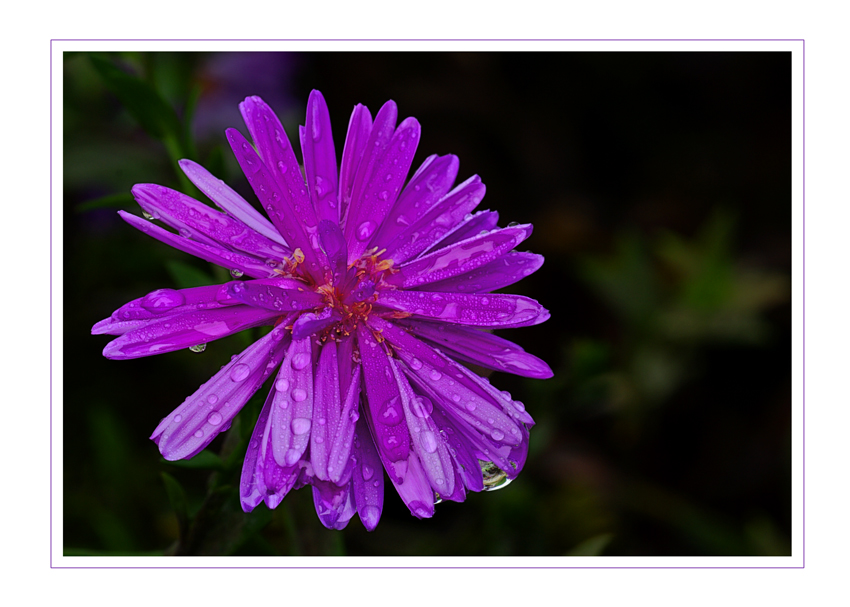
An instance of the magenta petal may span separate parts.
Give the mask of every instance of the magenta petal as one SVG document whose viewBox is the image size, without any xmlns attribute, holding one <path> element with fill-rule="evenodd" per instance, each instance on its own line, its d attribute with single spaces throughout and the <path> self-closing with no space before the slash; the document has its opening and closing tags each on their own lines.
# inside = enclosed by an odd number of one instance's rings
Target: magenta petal
<svg viewBox="0 0 850 607">
<path fill-rule="evenodd" d="M 453 155 L 443 156 L 432 155 L 426 159 L 405 187 L 371 243 L 379 248 L 384 248 L 400 233 L 417 221 L 435 205 L 451 188 L 457 175 L 459 164 L 457 157 Z"/>
<path fill-rule="evenodd" d="M 526 252 L 517 252 L 513 251 L 503 256 L 473 270 L 453 277 L 427 284 L 424 288 L 430 291 L 449 292 L 487 293 L 508 286 L 515 283 L 538 270 L 543 265 L 543 256 Z"/>
<path fill-rule="evenodd" d="M 313 357 L 310 339 L 292 340 L 272 390 L 273 405 L 271 413 L 271 426 L 275 429 L 270 439 L 275 461 L 281 466 L 292 466 L 298 462 L 309 444 L 312 425 L 314 394 L 313 369 Z"/>
<path fill-rule="evenodd" d="M 488 210 L 484 210 L 468 215 L 453 229 L 431 247 L 424 252 L 429 252 L 434 249 L 441 248 L 479 234 L 485 231 L 494 230 L 497 226 L 499 216 L 497 212 Z"/>
<path fill-rule="evenodd" d="M 385 282 L 404 288 L 415 288 L 430 283 L 449 279 L 459 275 L 468 273 L 501 257 L 510 251 L 529 236 L 531 231 L 531 225 L 524 225 L 497 230 L 477 235 L 396 267 L 399 271 L 387 278 Z"/>
<path fill-rule="evenodd" d="M 354 109 L 351 116 L 343 151 L 340 169 L 339 190 L 340 212 L 340 225 L 344 227 L 346 218 L 349 208 L 355 179 L 372 127 L 372 118 L 368 108 L 359 103 Z"/>
<path fill-rule="evenodd" d="M 378 343 L 370 330 L 361 324 L 357 330 L 357 336 L 362 365 L 363 381 L 365 385 L 366 414 L 381 459 L 388 474 L 394 483 L 403 483 L 407 468 L 407 461 L 410 454 L 410 435 L 406 424 L 399 391 L 390 366 L 390 357 L 382 344 Z"/>
<path fill-rule="evenodd" d="M 274 226 L 243 198 L 231 188 L 211 174 L 203 167 L 188 159 L 183 159 L 178 162 L 181 169 L 192 182 L 215 204 L 234 218 L 269 239 L 288 248 L 287 243 Z"/>
<path fill-rule="evenodd" d="M 256 258 L 229 251 L 223 248 L 194 241 L 172 233 L 144 219 L 123 211 L 118 211 L 119 215 L 132 226 L 172 247 L 230 270 L 236 270 L 251 277 L 260 278 L 276 276 L 272 269 Z"/>
<path fill-rule="evenodd" d="M 386 247 L 387 251 L 386 255 L 399 265 L 427 250 L 449 233 L 464 217 L 475 209 L 483 198 L 486 190 L 478 176 L 473 176 L 462 183 L 445 196 L 426 213 L 394 238 Z"/>
<path fill-rule="evenodd" d="M 356 424 L 353 452 L 356 462 L 352 475 L 353 493 L 358 514 L 365 528 L 369 531 L 374 530 L 379 522 L 383 507 L 384 489 L 384 480 L 381 460 L 378 454 L 364 416 Z"/>
<path fill-rule="evenodd" d="M 415 334 L 456 359 L 488 368 L 528 377 L 544 379 L 554 376 L 552 370 L 544 361 L 526 352 L 514 343 L 484 331 L 457 325 L 440 324 L 423 321 L 402 320 L 399 324 L 408 327 Z"/>
<path fill-rule="evenodd" d="M 360 386 L 360 368 L 359 364 L 355 369 L 347 391 L 344 396 L 342 409 L 335 424 L 335 431 L 332 437 L 331 449 L 328 459 L 327 469 L 330 480 L 338 484 L 344 479 L 352 448 L 356 423 L 359 418 Z"/>
<path fill-rule="evenodd" d="M 411 453 L 406 463 L 406 472 L 402 483 L 389 476 L 402 500 L 414 516 L 421 519 L 433 517 L 434 511 L 434 492 L 419 459 L 415 453 Z"/>
<path fill-rule="evenodd" d="M 229 363 L 171 414 L 163 420 L 150 437 L 157 443 L 164 458 L 170 460 L 188 458 L 199 452 L 221 432 L 229 427 L 234 417 L 280 362 L 283 356 L 283 349 L 280 344 L 284 336 L 282 330 L 277 330 L 260 339 Z"/>
<path fill-rule="evenodd" d="M 486 327 L 500 327 L 504 328 L 526 326 L 542 323 L 550 317 L 548 311 L 535 301 L 523 296 L 503 294 L 470 295 L 453 293 L 434 293 L 419 291 L 384 290 L 379 292 L 375 303 L 388 308 L 411 314 L 416 318 L 431 319 L 450 323 Z"/>
<path fill-rule="evenodd" d="M 307 287 L 291 288 L 279 287 L 267 281 L 236 281 L 228 284 L 228 293 L 236 299 L 250 306 L 278 312 L 283 314 L 298 310 L 305 310 L 315 308 L 323 303 L 323 297 Z"/>
<path fill-rule="evenodd" d="M 338 185 L 337 164 L 329 114 L 325 100 L 319 91 L 313 90 L 308 99 L 305 135 L 302 139 L 302 151 L 309 192 L 318 220 L 329 220 L 337 224 L 339 220 Z"/>
<path fill-rule="evenodd" d="M 194 239 L 212 246 L 219 246 L 229 250 L 239 251 L 262 260 L 272 260 L 272 265 L 281 261 L 289 253 L 289 249 L 266 237 L 239 221 L 175 190 L 150 184 L 137 184 L 132 189 L 132 194 L 141 207 L 155 218 L 178 230 L 182 236 Z"/>
<path fill-rule="evenodd" d="M 320 278 L 322 267 L 319 262 L 318 247 L 318 238 L 315 233 L 317 222 L 313 213 L 309 201 L 293 202 L 294 193 L 286 186 L 276 181 L 271 171 L 239 132 L 234 129 L 227 129 L 226 134 L 233 151 L 246 177 L 275 226 L 293 250 L 300 248 L 305 257 L 306 270 L 315 278 Z M 305 209 L 309 206 L 309 214 Z"/>
<path fill-rule="evenodd" d="M 315 476 L 319 479 L 325 481 L 329 480 L 328 467 L 328 458 L 329 450 L 335 446 L 333 440 L 342 409 L 339 382 L 339 371 L 336 350 L 336 342 L 329 341 L 321 347 L 317 363 L 314 382 L 315 394 L 312 424 L 312 431 L 310 437 L 310 456 Z M 348 452 L 343 456 L 347 460 Z"/>
<path fill-rule="evenodd" d="M 352 206 L 346 231 L 350 260 L 354 262 L 371 244 L 372 238 L 394 204 L 407 176 L 420 136 L 420 125 L 414 118 L 407 118 L 398 126 L 386 148 L 376 160 L 369 173 L 364 176 L 360 190 L 354 189 L 355 202 Z"/>
<path fill-rule="evenodd" d="M 118 360 L 149 356 L 177 350 L 207 343 L 249 328 L 272 324 L 279 313 L 246 306 L 233 306 L 219 309 L 188 312 L 146 324 L 145 326 L 128 332 L 107 344 L 103 352 L 105 357 Z"/>
</svg>

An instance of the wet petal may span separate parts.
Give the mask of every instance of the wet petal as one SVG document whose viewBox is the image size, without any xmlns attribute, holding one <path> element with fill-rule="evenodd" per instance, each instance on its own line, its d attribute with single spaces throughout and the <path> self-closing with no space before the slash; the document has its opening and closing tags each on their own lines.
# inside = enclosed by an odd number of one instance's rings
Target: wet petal
<svg viewBox="0 0 850 607">
<path fill-rule="evenodd" d="M 351 199 L 355 178 L 361 159 L 372 129 L 372 118 L 368 108 L 359 103 L 354 109 L 351 116 L 343 151 L 340 171 L 339 190 L 340 212 L 340 225 L 344 226 Z"/>
<path fill-rule="evenodd" d="M 389 356 L 383 345 L 378 342 L 370 330 L 361 323 L 356 331 L 362 364 L 363 381 L 365 385 L 366 412 L 379 455 L 390 478 L 397 484 L 403 483 L 407 469 L 407 461 L 410 454 L 410 437 L 405 418 L 398 387 L 391 369 Z"/>
<path fill-rule="evenodd" d="M 386 257 L 394 260 L 395 264 L 399 265 L 427 250 L 449 233 L 451 229 L 476 207 L 484 197 L 486 188 L 478 176 L 473 176 L 458 186 L 443 198 L 418 220 L 395 237 L 386 247 Z"/>
<path fill-rule="evenodd" d="M 287 243 L 274 226 L 235 191 L 210 173 L 203 167 L 188 159 L 183 159 L 178 162 L 181 169 L 192 182 L 215 204 L 230 215 L 269 239 L 287 247 Z"/>
<path fill-rule="evenodd" d="M 313 357 L 310 339 L 292 341 L 273 387 L 273 404 L 271 414 L 271 443 L 275 460 L 279 466 L 293 466 L 298 462 L 309 444 L 312 425 L 314 394 L 313 369 Z"/>
<path fill-rule="evenodd" d="M 171 414 L 163 420 L 155 430 L 151 437 L 158 445 L 163 457 L 169 461 L 191 457 L 202 450 L 222 431 L 230 427 L 231 421 L 281 361 L 284 350 L 281 346 L 283 331 L 277 330 L 260 339 L 229 363 Z"/>
<path fill-rule="evenodd" d="M 175 190 L 150 184 L 137 184 L 132 189 L 132 194 L 141 207 L 157 219 L 178 230 L 181 235 L 214 246 L 218 246 L 235 251 L 239 251 L 260 259 L 280 262 L 289 253 L 289 249 L 269 239 L 237 220 Z"/>
<path fill-rule="evenodd" d="M 406 118 L 396 129 L 385 149 L 373 156 L 373 163 L 364 174 L 362 182 L 356 182 L 346 231 L 350 260 L 356 260 L 371 244 L 372 238 L 394 204 L 407 176 L 420 136 L 420 125 L 414 118 Z M 381 128 L 378 121 L 381 117 L 380 113 L 376 119 L 376 128 Z"/>
<path fill-rule="evenodd" d="M 272 324 L 281 313 L 241 305 L 218 309 L 188 312 L 148 323 L 143 327 L 129 331 L 107 344 L 103 352 L 104 357 L 119 360 L 128 359 L 160 354 L 207 343 L 249 328 Z"/>
<path fill-rule="evenodd" d="M 342 403 L 339 384 L 339 370 L 337 358 L 336 345 L 335 341 L 328 341 L 321 348 L 316 366 L 316 370 L 314 382 L 315 394 L 312 423 L 312 431 L 310 437 L 310 458 L 313 465 L 314 474 L 317 478 L 325 481 L 329 480 L 328 469 L 328 451 L 334 447 L 333 440 L 342 410 Z M 349 456 L 346 452 L 345 459 Z"/>
<path fill-rule="evenodd" d="M 344 395 L 343 406 L 335 425 L 335 431 L 332 437 L 330 453 L 328 457 L 327 469 L 330 480 L 337 483 L 341 482 L 344 478 L 352 448 L 356 424 L 359 418 L 360 386 L 360 371 L 361 367 L 357 364 L 353 374 L 347 391 Z"/>
<path fill-rule="evenodd" d="M 457 157 L 453 155 L 442 156 L 432 155 L 426 159 L 404 188 L 394 206 L 381 226 L 372 243 L 380 249 L 385 247 L 401 232 L 419 219 L 450 191 L 457 175 L 459 164 Z"/>
<path fill-rule="evenodd" d="M 535 301 L 523 296 L 504 294 L 471 295 L 452 293 L 435 293 L 418 291 L 384 290 L 377 293 L 376 304 L 407 313 L 419 318 L 436 320 L 451 323 L 487 327 L 517 327 L 538 324 L 550 318 L 548 311 Z"/>
<path fill-rule="evenodd" d="M 252 277 L 261 278 L 275 276 L 274 271 L 263 262 L 253 257 L 230 251 L 218 246 L 214 246 L 194 241 L 172 233 L 156 225 L 149 221 L 123 211 L 118 211 L 119 215 L 132 226 L 172 247 L 230 270 L 235 270 Z"/>
<path fill-rule="evenodd" d="M 527 377 L 544 379 L 553 377 L 552 369 L 542 360 L 526 352 L 514 343 L 492 334 L 468 327 L 419 321 L 402 320 L 398 323 L 408 328 L 420 338 L 430 343 L 454 358 L 484 367 Z"/>
<path fill-rule="evenodd" d="M 319 91 L 313 90 L 308 99 L 305 134 L 301 141 L 303 158 L 309 192 L 318 220 L 329 220 L 338 225 L 339 217 L 337 164 L 329 114 L 325 100 Z"/>
<path fill-rule="evenodd" d="M 420 287 L 425 284 L 449 279 L 462 274 L 466 274 L 505 255 L 531 234 L 531 225 L 524 225 L 495 230 L 484 234 L 480 234 L 438 250 L 412 261 L 397 266 L 399 271 L 387 278 L 385 282 L 404 288 Z"/>
<path fill-rule="evenodd" d="M 322 250 L 326 254 L 332 274 L 332 281 L 334 285 L 340 285 L 344 280 L 346 275 L 348 255 L 346 242 L 339 225 L 331 221 L 326 220 L 322 220 L 319 224 L 318 232 L 320 245 Z"/>
<path fill-rule="evenodd" d="M 268 281 L 236 281 L 228 284 L 228 293 L 234 298 L 251 306 L 281 313 L 286 313 L 296 310 L 306 310 L 321 306 L 324 300 L 323 296 L 307 287 L 291 288 L 285 288 L 272 284 Z"/>
<path fill-rule="evenodd" d="M 440 240 L 430 247 L 425 253 L 438 248 L 442 248 L 449 245 L 471 237 L 486 231 L 494 230 L 497 226 L 499 216 L 497 212 L 488 210 L 484 210 L 465 216 L 462 222 L 449 232 Z"/>
<path fill-rule="evenodd" d="M 424 288 L 430 291 L 450 292 L 487 293 L 511 285 L 536 271 L 542 266 L 544 259 L 542 255 L 513 251 L 471 271 L 446 279 L 427 284 Z"/>
<path fill-rule="evenodd" d="M 356 462 L 352 473 L 353 493 L 358 514 L 365 528 L 369 531 L 374 530 L 379 522 L 383 507 L 384 489 L 384 480 L 382 464 L 374 443 L 364 416 L 357 421 L 353 452 Z"/>
<path fill-rule="evenodd" d="M 326 528 L 339 530 L 345 528 L 348 522 L 356 511 L 354 504 L 350 483 L 340 486 L 324 481 L 313 481 L 313 495 L 316 512 L 321 522 Z"/>
</svg>

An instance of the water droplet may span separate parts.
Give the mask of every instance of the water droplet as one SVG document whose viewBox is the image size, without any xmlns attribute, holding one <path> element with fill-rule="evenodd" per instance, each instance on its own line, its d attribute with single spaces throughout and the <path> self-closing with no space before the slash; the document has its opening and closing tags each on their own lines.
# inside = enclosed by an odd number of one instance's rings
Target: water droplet
<svg viewBox="0 0 850 607">
<path fill-rule="evenodd" d="M 388 191 L 384 190 L 379 193 L 379 194 L 378 198 L 383 201 L 385 201 L 388 199 L 389 195 Z"/>
<path fill-rule="evenodd" d="M 489 304 L 489 300 L 487 297 L 483 297 L 481 300 L 481 304 L 483 305 L 487 305 Z"/>
<path fill-rule="evenodd" d="M 189 347 L 189 350 L 193 352 L 198 353 L 203 352 L 206 348 L 207 344 L 205 343 L 201 343 L 203 344 L 199 344 L 192 346 Z"/>
<path fill-rule="evenodd" d="M 246 364 L 240 363 L 235 365 L 232 369 L 230 374 L 231 380 L 237 382 L 242 381 L 247 378 L 250 373 L 250 367 Z"/>
<path fill-rule="evenodd" d="M 306 418 L 296 418 L 292 420 L 290 425 L 292 432 L 296 435 L 302 435 L 307 433 L 310 429 L 311 425 L 311 421 Z"/>
<path fill-rule="evenodd" d="M 459 402 L 461 398 L 459 394 L 454 394 L 452 397 L 453 402 Z"/>
<path fill-rule="evenodd" d="M 429 374 L 429 376 L 431 380 L 435 381 L 439 380 L 442 376 L 440 372 L 433 368 Z"/>
<path fill-rule="evenodd" d="M 296 449 L 289 449 L 286 453 L 284 459 L 286 464 L 290 466 L 295 464 L 299 460 L 301 453 Z"/>
<path fill-rule="evenodd" d="M 492 440 L 501 441 L 504 437 L 505 436 L 503 432 L 497 428 L 493 428 L 491 431 L 491 437 L 494 439 Z"/>
<path fill-rule="evenodd" d="M 421 433 L 420 437 L 422 444 L 423 449 L 428 453 L 434 453 L 437 448 L 437 443 L 436 438 L 433 432 L 429 431 L 425 431 Z"/>
<path fill-rule="evenodd" d="M 203 437 L 204 433 L 203 430 L 198 429 L 194 434 L 195 438 L 199 438 Z"/>
<path fill-rule="evenodd" d="M 418 370 L 422 368 L 423 364 L 419 359 L 415 358 L 413 358 L 410 362 L 410 367 L 414 370 Z"/>
<path fill-rule="evenodd" d="M 374 473 L 374 469 L 369 466 L 364 464 L 362 467 L 362 476 L 364 481 L 367 481 L 372 478 L 372 477 Z"/>
<path fill-rule="evenodd" d="M 146 211 L 143 211 L 142 214 L 145 219 L 149 220 L 153 220 L 154 218 L 155 217 Z"/>
<path fill-rule="evenodd" d="M 217 411 L 213 411 L 215 412 L 210 413 L 207 420 L 211 425 L 216 426 L 222 422 L 223 418 L 221 414 Z"/>
<path fill-rule="evenodd" d="M 397 395 L 388 399 L 381 408 L 377 420 L 386 425 L 392 426 L 401 422 L 403 418 L 403 415 L 400 403 L 399 404 L 400 397 Z"/>
<path fill-rule="evenodd" d="M 507 476 L 505 472 L 496 466 L 491 462 L 479 461 L 483 477 L 484 491 L 491 491 L 500 489 L 508 485 L 512 481 Z"/>
<path fill-rule="evenodd" d="M 284 410 L 288 408 L 289 404 L 289 401 L 284 399 L 279 402 L 279 407 Z"/>
<path fill-rule="evenodd" d="M 284 392 L 289 389 L 290 382 L 286 379 L 280 379 L 275 383 L 275 387 L 277 391 Z"/>
<path fill-rule="evenodd" d="M 160 289 L 147 294 L 141 301 L 141 307 L 149 312 L 157 314 L 161 314 L 185 303 L 185 298 L 182 293 L 173 289 Z"/>
<path fill-rule="evenodd" d="M 429 416 L 433 410 L 433 403 L 427 397 L 421 396 L 417 396 L 412 399 L 411 406 L 412 411 L 417 417 L 424 418 Z"/>
<path fill-rule="evenodd" d="M 523 403 L 518 401 L 515 401 L 512 403 L 515 409 L 520 412 L 524 412 L 525 411 L 525 407 Z"/>
<path fill-rule="evenodd" d="M 173 419 L 173 422 L 178 423 L 181 421 L 182 421 L 182 415 L 177 414 Z"/>
<path fill-rule="evenodd" d="M 352 410 L 349 414 L 349 417 L 352 422 L 356 422 L 359 418 L 359 412 L 355 409 L 356 410 Z"/>
<path fill-rule="evenodd" d="M 212 394 L 208 396 L 207 400 L 210 404 L 214 404 L 213 405 L 217 403 L 219 399 L 217 395 L 216 394 Z"/>
<path fill-rule="evenodd" d="M 476 408 L 476 404 L 471 401 L 466 403 L 465 407 L 468 411 L 473 412 Z"/>
<path fill-rule="evenodd" d="M 374 221 L 368 220 L 362 223 L 361 223 L 356 232 L 356 236 L 357 240 L 361 241 L 365 241 L 369 239 L 372 235 L 377 227 Z"/>
<path fill-rule="evenodd" d="M 243 272 L 241 270 L 237 269 L 232 269 L 231 268 L 230 273 L 233 278 L 239 278 L 243 276 Z"/>
<path fill-rule="evenodd" d="M 295 402 L 303 402 L 307 397 L 307 392 L 303 389 L 297 388 L 292 391 L 292 397 Z"/>
<path fill-rule="evenodd" d="M 288 169 L 287 165 L 286 165 L 282 160 L 277 163 L 278 168 L 282 174 L 286 173 Z"/>
<path fill-rule="evenodd" d="M 303 353 L 298 353 L 293 356 L 291 364 L 293 369 L 300 370 L 304 369 L 309 365 L 310 361 L 310 357 L 308 354 L 301 352 Z"/>
</svg>

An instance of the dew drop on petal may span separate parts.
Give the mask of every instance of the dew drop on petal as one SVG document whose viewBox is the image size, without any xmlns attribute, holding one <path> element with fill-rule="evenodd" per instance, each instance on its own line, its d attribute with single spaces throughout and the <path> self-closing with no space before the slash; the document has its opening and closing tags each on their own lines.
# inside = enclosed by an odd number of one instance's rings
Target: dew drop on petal
<svg viewBox="0 0 850 607">
<path fill-rule="evenodd" d="M 217 395 L 215 394 L 210 394 L 207 399 L 208 402 L 213 405 L 217 403 L 219 399 Z"/>
<path fill-rule="evenodd" d="M 301 453 L 296 449 L 289 449 L 286 453 L 284 459 L 286 464 L 290 466 L 295 464 L 299 460 Z"/>
<path fill-rule="evenodd" d="M 173 289 L 160 289 L 147 294 L 141 301 L 141 307 L 150 312 L 156 314 L 161 314 L 185 303 L 185 296 L 180 292 Z"/>
<path fill-rule="evenodd" d="M 422 368 L 423 364 L 419 359 L 415 358 L 413 358 L 410 362 L 410 367 L 414 370 L 418 370 Z"/>
<path fill-rule="evenodd" d="M 217 411 L 213 411 L 215 412 L 210 413 L 207 420 L 211 425 L 215 426 L 219 425 L 222 421 L 222 415 Z"/>
<path fill-rule="evenodd" d="M 361 241 L 365 241 L 371 237 L 377 227 L 374 221 L 368 220 L 360 224 L 356 231 L 356 236 L 357 240 Z"/>
<path fill-rule="evenodd" d="M 429 416 L 433 410 L 433 404 L 431 400 L 423 396 L 417 396 L 411 400 L 411 410 L 417 417 L 424 418 Z"/>
<path fill-rule="evenodd" d="M 307 392 L 301 388 L 297 388 L 292 391 L 292 399 L 296 402 L 303 402 L 307 397 Z"/>
<path fill-rule="evenodd" d="M 429 376 L 431 380 L 435 381 L 439 380 L 442 376 L 440 372 L 433 368 L 429 374 Z"/>
<path fill-rule="evenodd" d="M 203 430 L 198 429 L 194 434 L 195 438 L 199 438 L 203 437 L 204 433 Z"/>
<path fill-rule="evenodd" d="M 243 272 L 241 270 L 237 269 L 232 269 L 231 268 L 230 273 L 233 278 L 239 278 L 243 276 Z"/>
<path fill-rule="evenodd" d="M 403 418 L 403 415 L 400 402 L 400 397 L 396 395 L 390 398 L 384 403 L 379 412 L 377 418 L 383 424 L 392 426 L 401 422 Z"/>
<path fill-rule="evenodd" d="M 425 451 L 429 453 L 434 453 L 437 448 L 437 443 L 436 438 L 433 432 L 429 431 L 425 431 L 421 433 L 420 438 L 422 442 L 422 446 Z"/>
<path fill-rule="evenodd" d="M 189 350 L 193 352 L 198 353 L 203 352 L 206 348 L 207 344 L 205 343 L 201 343 L 203 344 L 199 344 L 192 346 L 189 347 Z"/>
<path fill-rule="evenodd" d="M 173 419 L 173 422 L 178 423 L 181 421 L 182 421 L 182 415 L 177 414 Z"/>
<path fill-rule="evenodd" d="M 290 425 L 292 432 L 296 435 L 302 435 L 307 433 L 310 429 L 311 425 L 311 421 L 306 418 L 296 418 L 292 420 Z"/>
<path fill-rule="evenodd" d="M 491 429 L 491 436 L 494 440 L 498 441 L 502 440 L 505 436 L 503 432 L 496 428 Z"/>
<path fill-rule="evenodd" d="M 307 354 L 302 352 L 294 355 L 291 362 L 292 368 L 297 370 L 301 370 L 305 368 L 309 365 L 310 361 L 310 356 Z"/>
<path fill-rule="evenodd" d="M 288 379 L 281 379 L 277 380 L 275 384 L 275 388 L 277 391 L 284 392 L 288 389 L 290 385 Z"/>
<path fill-rule="evenodd" d="M 374 473 L 374 469 L 369 466 L 364 464 L 362 467 L 362 476 L 365 481 L 367 481 L 372 478 L 372 477 Z"/>
<path fill-rule="evenodd" d="M 234 366 L 231 371 L 230 376 L 231 380 L 237 382 L 242 381 L 248 377 L 250 373 L 250 368 L 247 364 L 239 363 Z"/>
</svg>

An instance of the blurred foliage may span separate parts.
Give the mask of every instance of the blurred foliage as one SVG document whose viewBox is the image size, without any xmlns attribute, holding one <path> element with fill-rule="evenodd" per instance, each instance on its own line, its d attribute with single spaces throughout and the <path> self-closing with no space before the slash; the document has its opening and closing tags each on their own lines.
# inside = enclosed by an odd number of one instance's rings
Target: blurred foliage
<svg viewBox="0 0 850 607">
<path fill-rule="evenodd" d="M 782 53 L 118 53 L 67 53 L 64 63 L 65 346 L 64 427 L 64 541 L 68 555 L 781 555 L 790 553 L 790 62 Z M 191 461 L 165 462 L 147 437 L 157 421 L 263 332 L 257 329 L 211 343 L 203 353 L 182 352 L 125 362 L 102 359 L 103 338 L 88 334 L 91 326 L 123 303 L 157 288 L 197 286 L 230 280 L 229 273 L 133 232 L 113 211 L 139 212 L 128 190 L 136 183 L 160 183 L 205 200 L 177 167 L 177 160 L 191 157 L 252 201 L 251 191 L 224 143 L 224 127 L 243 128 L 237 105 L 246 95 L 259 94 L 276 109 L 294 142 L 310 89 L 321 89 L 329 102 L 338 156 L 342 150 L 348 107 L 365 102 L 373 112 L 390 97 L 424 126 L 415 166 L 431 153 L 457 153 L 464 177 L 477 172 L 488 185 L 487 204 L 507 221 L 533 219 L 537 230 L 529 246 L 548 260 L 541 271 L 509 289 L 539 299 L 553 314 L 543 325 L 503 333 L 549 362 L 556 377 L 539 382 L 495 373 L 490 380 L 524 402 L 536 420 L 525 470 L 508 488 L 440 504 L 433 520 L 413 519 L 390 487 L 378 530 L 368 534 L 355 517 L 343 533 L 324 529 L 315 515 L 310 489 L 292 492 L 276 510 L 241 511 L 237 488 L 245 449 L 268 388 L 261 388 L 222 436 Z"/>
</svg>

